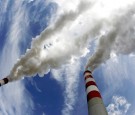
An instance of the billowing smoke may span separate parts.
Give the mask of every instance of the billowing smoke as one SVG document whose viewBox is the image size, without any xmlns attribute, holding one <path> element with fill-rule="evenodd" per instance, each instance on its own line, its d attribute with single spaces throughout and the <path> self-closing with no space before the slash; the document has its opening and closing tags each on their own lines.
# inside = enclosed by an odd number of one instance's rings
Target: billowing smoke
<svg viewBox="0 0 135 115">
<path fill-rule="evenodd" d="M 52 68 L 57 68 L 63 65 L 64 64 L 69 62 L 71 58 L 75 55 L 79 55 L 83 53 L 84 52 L 84 48 L 80 48 L 83 47 L 77 39 L 79 39 L 81 38 L 77 37 L 73 39 L 70 38 L 69 35 L 63 35 L 68 32 L 66 32 L 63 34 L 62 35 L 62 31 L 68 31 L 64 29 L 66 27 L 74 22 L 83 12 L 87 11 L 90 5 L 90 3 L 88 2 L 81 2 L 77 4 L 78 8 L 74 11 L 70 11 L 70 10 L 61 14 L 60 13 L 58 17 L 55 21 L 54 19 L 54 23 L 52 24 L 38 36 L 32 41 L 31 49 L 28 49 L 25 54 L 20 58 L 14 66 L 9 76 L 9 80 L 11 81 L 19 79 L 24 76 L 34 76 L 35 74 L 39 74 L 39 76 L 43 76 L 46 73 Z M 78 52 L 79 48 L 81 50 Z M 86 37 L 84 36 L 82 35 L 82 37 Z M 86 43 L 87 42 L 83 43 L 86 44 Z"/>
<path fill-rule="evenodd" d="M 54 68 L 58 68 L 67 63 L 69 63 L 76 58 L 81 56 L 87 53 L 88 49 L 87 50 L 88 45 L 93 39 L 98 38 L 98 42 L 97 49 L 91 58 L 90 58 L 86 67 L 90 66 L 92 70 L 93 70 L 108 59 L 109 59 L 111 51 L 117 54 L 121 53 L 126 54 L 133 53 L 135 48 L 135 40 L 134 36 L 135 28 L 134 26 L 135 22 L 134 10 L 135 10 L 134 4 L 135 0 L 126 1 L 118 0 L 89 0 L 76 0 L 73 2 L 69 0 L 66 5 L 64 0 L 61 1 L 57 0 L 56 1 L 60 7 L 57 14 L 54 16 L 57 17 L 52 19 L 48 28 L 43 31 L 40 35 L 33 39 L 31 49 L 26 50 L 26 54 L 21 57 L 14 66 L 9 76 L 10 82 L 21 78 L 25 76 L 33 76 L 37 74 L 40 76 L 42 76 L 50 70 Z M 70 5 L 75 7 L 70 7 Z M 64 6 L 65 3 L 65 8 Z"/>
<path fill-rule="evenodd" d="M 105 21 L 105 23 L 103 22 L 104 23 L 106 27 L 102 29 L 102 32 L 98 42 L 99 42 L 97 47 L 96 51 L 91 58 L 90 58 L 86 67 L 88 67 L 88 66 L 93 70 L 97 67 L 102 63 L 103 63 L 108 59 L 110 58 L 111 53 L 115 53 L 116 55 L 121 54 L 130 54 L 135 52 L 135 8 L 135 4 L 133 4 L 129 6 L 127 5 L 126 9 L 122 9 L 118 10 L 119 11 L 113 14 L 115 15 L 111 16 L 110 15 L 110 19 Z"/>
</svg>

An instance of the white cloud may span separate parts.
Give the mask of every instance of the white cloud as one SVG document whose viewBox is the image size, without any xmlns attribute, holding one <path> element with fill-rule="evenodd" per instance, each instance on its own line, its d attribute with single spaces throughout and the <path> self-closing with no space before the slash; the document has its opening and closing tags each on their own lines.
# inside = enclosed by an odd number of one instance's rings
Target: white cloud
<svg viewBox="0 0 135 115">
<path fill-rule="evenodd" d="M 77 100 L 77 94 L 78 96 L 77 92 L 79 83 L 79 77 L 80 65 L 80 61 L 78 60 L 77 59 L 74 63 L 64 66 L 60 69 L 58 70 L 53 70 L 52 72 L 54 80 L 55 78 L 61 85 L 62 86 L 63 86 L 65 91 L 64 92 L 64 104 L 63 108 L 61 112 L 62 112 L 62 115 L 71 115 Z"/>
<path fill-rule="evenodd" d="M 6 18 L 5 18 L 4 14 L 5 15 L 8 9 L 8 4 L 9 6 L 8 2 L 9 4 L 8 0 L 4 1 L 6 2 L 1 2 L 0 5 L 0 17 L 1 15 L 0 21 L 0 25 L 1 27 L 5 25 L 2 24 L 4 23 Z M 0 27 L 0 29 L 1 29 L 1 28 Z"/>
<path fill-rule="evenodd" d="M 126 97 L 118 96 L 113 96 L 112 101 L 112 103 L 108 105 L 107 110 L 109 115 L 129 115 L 127 113 L 131 105 L 125 98 Z"/>
<path fill-rule="evenodd" d="M 124 80 L 128 80 L 129 78 L 128 66 L 132 66 L 130 65 L 128 65 L 128 58 L 126 58 L 123 56 L 111 56 L 111 59 L 110 59 L 103 64 L 102 64 L 101 68 L 102 67 L 103 76 L 105 81 L 105 82 L 108 86 L 107 91 L 108 89 L 108 93 L 106 93 L 106 95 L 110 95 L 112 94 L 116 91 L 121 88 L 123 89 L 124 86 L 123 85 Z M 110 85 L 111 83 L 111 87 Z"/>
<path fill-rule="evenodd" d="M 43 114 L 41 115 L 46 115 L 43 111 Z"/>
<path fill-rule="evenodd" d="M 66 80 L 65 78 L 66 83 L 64 95 L 65 99 L 65 105 L 62 111 L 62 115 L 71 115 L 72 111 L 74 108 L 74 106 L 77 100 L 77 92 L 79 80 L 80 62 L 79 64 L 79 62 L 75 62 L 75 63 L 67 67 L 66 68 L 65 75 L 66 73 Z"/>
<path fill-rule="evenodd" d="M 52 76 L 53 78 L 57 80 L 60 84 L 65 85 L 61 83 L 65 82 L 64 81 L 64 76 L 63 78 L 64 74 L 63 76 L 64 68 L 59 68 L 61 69 L 55 69 L 51 70 Z"/>
<path fill-rule="evenodd" d="M 0 74 L 1 78 L 2 78 L 9 74 L 10 71 L 13 65 L 19 57 L 20 55 L 19 43 L 23 40 L 23 36 L 24 37 L 27 30 L 26 27 L 27 23 L 27 14 L 25 10 L 21 5 L 22 5 L 22 2 L 20 1 L 14 1 L 14 5 L 11 7 L 11 11 L 9 11 L 12 15 L 12 13 L 14 14 L 10 17 L 12 23 L 9 24 L 9 30 L 7 34 L 7 38 L 0 56 L 0 70 L 1 70 Z M 16 82 L 10 83 L 0 88 L 0 114 L 5 115 L 23 115 L 27 113 L 28 114 L 32 114 L 31 111 L 33 107 L 33 103 L 30 97 L 30 96 L 25 88 L 24 83 L 21 81 Z M 8 5 L 10 4 L 10 0 L 8 0 Z M 23 22 L 26 22 L 26 23 L 22 25 Z"/>
</svg>

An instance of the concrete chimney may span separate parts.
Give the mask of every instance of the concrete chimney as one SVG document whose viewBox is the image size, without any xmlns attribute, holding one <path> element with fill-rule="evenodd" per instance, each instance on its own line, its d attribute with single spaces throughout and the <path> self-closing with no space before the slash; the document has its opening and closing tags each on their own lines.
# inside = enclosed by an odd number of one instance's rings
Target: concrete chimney
<svg viewBox="0 0 135 115">
<path fill-rule="evenodd" d="M 88 68 L 84 73 L 84 75 L 86 86 L 87 99 L 88 105 L 88 110 L 89 114 L 87 115 L 108 115 L 108 114 L 104 105 L 101 95 L 94 79 L 92 76 L 92 74 L 90 68 Z"/>
</svg>

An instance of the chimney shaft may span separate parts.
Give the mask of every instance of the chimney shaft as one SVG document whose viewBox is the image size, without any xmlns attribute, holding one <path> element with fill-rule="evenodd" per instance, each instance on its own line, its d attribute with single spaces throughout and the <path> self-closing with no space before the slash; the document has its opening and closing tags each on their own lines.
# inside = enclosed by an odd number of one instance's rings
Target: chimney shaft
<svg viewBox="0 0 135 115">
<path fill-rule="evenodd" d="M 108 115 L 106 109 L 102 100 L 102 98 L 100 94 L 99 90 L 93 77 L 92 78 L 92 74 L 90 70 L 89 69 L 85 71 L 84 74 L 85 81 L 86 85 L 86 91 L 87 95 L 88 109 L 89 115 Z"/>
</svg>

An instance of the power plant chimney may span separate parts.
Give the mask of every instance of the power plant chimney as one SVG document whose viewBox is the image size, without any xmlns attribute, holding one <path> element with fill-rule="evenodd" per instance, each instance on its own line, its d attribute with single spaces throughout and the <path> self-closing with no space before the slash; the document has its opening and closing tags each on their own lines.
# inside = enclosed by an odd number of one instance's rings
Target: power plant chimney
<svg viewBox="0 0 135 115">
<path fill-rule="evenodd" d="M 94 79 L 92 76 L 92 74 L 90 69 L 89 67 L 85 70 L 84 75 L 86 86 L 87 99 L 88 105 L 88 110 L 89 114 L 87 115 L 108 115 L 108 114 L 104 105 L 102 98 L 100 94 L 99 89 L 98 89 Z"/>
<path fill-rule="evenodd" d="M 7 84 L 9 81 L 10 80 L 6 77 L 7 78 L 3 78 L 1 81 L 0 79 L 0 86 Z"/>
</svg>

